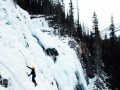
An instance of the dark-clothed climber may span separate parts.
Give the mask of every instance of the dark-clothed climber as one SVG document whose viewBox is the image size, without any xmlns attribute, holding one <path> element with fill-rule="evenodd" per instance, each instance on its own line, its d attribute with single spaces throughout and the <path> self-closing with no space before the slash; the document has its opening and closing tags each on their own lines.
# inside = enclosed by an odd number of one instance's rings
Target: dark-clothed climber
<svg viewBox="0 0 120 90">
<path fill-rule="evenodd" d="M 28 68 L 31 69 L 31 72 L 28 76 L 32 75 L 32 81 L 35 85 L 36 87 L 37 84 L 35 79 L 36 75 L 35 70 L 35 66 L 32 66 L 32 68 L 27 65 Z"/>
</svg>

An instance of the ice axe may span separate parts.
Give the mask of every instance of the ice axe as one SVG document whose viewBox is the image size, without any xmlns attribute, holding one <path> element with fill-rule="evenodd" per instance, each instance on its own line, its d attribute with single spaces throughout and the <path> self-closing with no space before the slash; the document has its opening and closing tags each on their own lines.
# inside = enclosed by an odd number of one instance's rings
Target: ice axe
<svg viewBox="0 0 120 90">
<path fill-rule="evenodd" d="M 26 63 L 26 67 L 27 65 L 28 67 L 27 62 L 24 62 Z"/>
</svg>

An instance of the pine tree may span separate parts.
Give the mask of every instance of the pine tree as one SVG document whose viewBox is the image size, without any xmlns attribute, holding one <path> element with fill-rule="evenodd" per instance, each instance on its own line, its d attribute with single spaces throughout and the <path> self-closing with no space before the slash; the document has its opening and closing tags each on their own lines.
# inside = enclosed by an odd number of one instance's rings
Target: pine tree
<svg viewBox="0 0 120 90">
<path fill-rule="evenodd" d="M 83 41 L 82 28 L 80 23 L 77 27 L 77 33 L 80 40 Z"/>
<path fill-rule="evenodd" d="M 66 34 L 65 33 L 65 31 L 64 31 L 66 28 L 66 22 L 65 17 L 65 13 L 63 9 L 64 5 L 63 7 L 64 4 L 62 2 L 62 5 L 59 1 L 59 0 L 58 1 L 58 3 L 55 7 L 55 15 L 54 19 L 57 24 L 58 32 L 59 36 L 62 35 Z"/>
<path fill-rule="evenodd" d="M 77 33 L 80 40 L 82 41 L 82 29 L 79 19 L 79 11 L 78 4 L 78 0 L 77 1 L 77 19 L 78 17 L 77 22 Z"/>
<path fill-rule="evenodd" d="M 68 35 L 71 35 L 69 33 L 69 29 L 68 29 L 70 25 L 69 24 L 69 15 L 67 10 L 67 13 L 65 21 L 67 29 L 65 33 Z"/>
<path fill-rule="evenodd" d="M 110 29 L 110 38 L 106 38 L 106 34 L 105 37 L 105 39 L 103 41 L 103 46 L 102 44 L 103 48 L 102 46 L 103 50 L 103 58 L 105 66 L 105 68 L 104 68 L 106 72 L 108 77 L 111 77 L 107 79 L 109 87 L 111 90 L 115 90 L 116 88 L 120 88 L 120 83 L 119 85 L 120 77 L 119 79 L 120 75 L 120 67 L 119 63 L 120 53 L 120 43 L 118 39 L 117 41 L 117 38 L 115 34 L 115 28 L 113 20 L 113 16 L 111 16 L 111 21 L 109 31 Z"/>
<path fill-rule="evenodd" d="M 99 79 L 101 74 L 103 73 L 101 72 L 102 70 L 101 71 L 103 62 L 102 60 L 102 55 L 101 42 L 100 34 L 98 28 L 99 30 L 98 25 L 98 21 L 96 13 L 94 11 L 93 18 L 93 26 L 94 34 L 93 38 L 94 36 L 93 49 L 93 56 L 95 64 L 96 71 L 97 77 L 97 83 L 99 86 L 100 79 Z"/>
<path fill-rule="evenodd" d="M 24 9 L 26 8 L 26 0 L 14 0 L 15 4 L 17 2 L 18 5 Z"/>
<path fill-rule="evenodd" d="M 60 31 L 61 24 L 62 12 L 62 10 L 60 2 L 58 0 L 58 3 L 56 7 L 56 20 L 58 24 L 58 31 L 59 37 L 61 34 L 61 29 Z"/>
<path fill-rule="evenodd" d="M 64 13 L 65 11 L 65 4 L 63 0 L 62 1 L 62 9 Z"/>
<path fill-rule="evenodd" d="M 51 9 L 51 13 L 54 17 L 55 11 L 55 7 L 54 0 L 51 0 L 51 5 L 52 5 Z"/>
<path fill-rule="evenodd" d="M 37 12 L 38 14 L 42 14 L 42 0 L 38 0 L 38 8 Z"/>
<path fill-rule="evenodd" d="M 115 28 L 113 20 L 113 16 L 111 16 L 111 24 L 109 30 L 111 31 L 110 34 L 110 42 L 111 48 L 115 46 L 116 37 L 115 32 Z"/>
<path fill-rule="evenodd" d="M 38 9 L 38 5 L 37 0 L 30 0 L 30 4 L 29 13 L 32 14 L 37 14 L 38 10 L 37 7 Z"/>
<path fill-rule="evenodd" d="M 104 39 L 107 40 L 107 35 L 106 33 Z"/>
<path fill-rule="evenodd" d="M 49 1 L 51 0 L 45 0 L 43 3 L 43 14 L 47 15 L 47 16 L 51 14 L 52 6 L 51 2 Z"/>
<path fill-rule="evenodd" d="M 72 0 L 70 0 L 69 6 L 70 4 L 69 15 L 69 35 L 72 37 L 74 29 L 74 22 L 73 11 L 73 7 Z"/>
</svg>

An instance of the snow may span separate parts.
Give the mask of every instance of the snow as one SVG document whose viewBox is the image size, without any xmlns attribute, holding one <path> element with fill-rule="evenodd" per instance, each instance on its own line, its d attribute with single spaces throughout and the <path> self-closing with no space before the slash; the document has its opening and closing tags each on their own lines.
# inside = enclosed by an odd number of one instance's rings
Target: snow
<svg viewBox="0 0 120 90">
<path fill-rule="evenodd" d="M 96 87 L 95 83 L 96 83 L 96 80 L 97 80 L 97 75 L 96 74 L 94 78 L 91 79 L 89 79 L 89 85 L 88 85 L 88 88 L 90 90 L 92 89 L 92 90 L 96 90 L 97 89 L 97 90 L 101 90 L 102 89 L 102 90 L 109 90 L 105 83 L 104 80 L 101 79 L 101 78 L 98 79 L 100 80 L 101 83 L 100 83 L 101 85 L 100 88 Z M 105 76 L 102 77 L 106 79 L 107 77 Z M 101 88 L 101 89 L 100 88 Z"/>
<path fill-rule="evenodd" d="M 18 6 L 15 7 L 15 6 L 12 1 L 13 0 L 0 0 L 0 52 L 0 74 L 1 74 L 3 78 L 5 78 L 9 79 L 9 83 L 8 88 L 3 88 L 5 87 L 0 86 L 0 90 L 41 90 L 39 89 L 46 90 L 75 90 L 75 88 L 78 83 L 82 86 L 83 90 L 88 90 L 85 79 L 83 75 L 83 70 L 80 63 L 78 58 L 74 50 L 69 47 L 68 43 L 67 43 L 69 39 L 67 39 L 63 41 L 59 38 L 42 32 L 43 29 L 51 31 L 54 28 L 50 28 L 47 21 L 43 18 L 31 20 L 29 14 Z M 30 67 L 35 64 L 36 72 L 36 81 L 38 84 L 35 88 L 34 84 L 32 82 L 31 77 L 27 77 L 27 72 L 30 73 L 30 71 L 26 66 L 26 62 Z M 54 63 L 53 58 L 46 55 L 41 46 L 42 45 L 45 49 L 50 48 L 54 48 L 58 51 L 59 55 L 59 56 L 56 57 L 57 59 L 56 63 Z M 79 79 L 78 81 L 75 73 L 77 72 Z M 35 35 L 37 39 L 34 37 Z"/>
</svg>

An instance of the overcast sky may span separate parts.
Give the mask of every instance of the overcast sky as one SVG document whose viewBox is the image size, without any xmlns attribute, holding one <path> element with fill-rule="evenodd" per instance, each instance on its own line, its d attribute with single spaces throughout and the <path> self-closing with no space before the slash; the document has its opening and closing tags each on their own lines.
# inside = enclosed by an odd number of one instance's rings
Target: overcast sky
<svg viewBox="0 0 120 90">
<path fill-rule="evenodd" d="M 79 3 L 80 19 L 80 20 L 86 24 L 91 30 L 92 26 L 92 20 L 93 12 L 95 11 L 97 15 L 99 23 L 99 30 L 102 30 L 110 25 L 111 19 L 111 15 L 113 15 L 114 23 L 117 24 L 119 23 L 120 25 L 120 0 L 78 0 L 80 2 L 77 3 Z M 65 0 L 66 7 L 69 7 L 69 5 L 68 4 L 70 0 Z M 76 2 L 77 0 L 72 0 L 73 2 L 73 4 L 76 8 Z M 76 14 L 75 12 L 75 19 L 77 15 Z M 73 9 L 76 10 L 76 9 L 77 8 Z M 67 12 L 67 8 L 66 9 Z"/>
<path fill-rule="evenodd" d="M 114 18 L 114 22 L 115 24 L 120 23 L 120 0 L 79 0 L 80 17 L 81 21 L 82 21 L 86 24 L 87 24 L 89 28 L 92 28 L 92 20 L 93 12 L 95 11 L 97 15 L 99 23 L 99 29 L 101 30 L 105 28 L 110 25 L 111 16 L 112 14 Z M 74 1 L 76 0 L 72 0 Z"/>
</svg>

